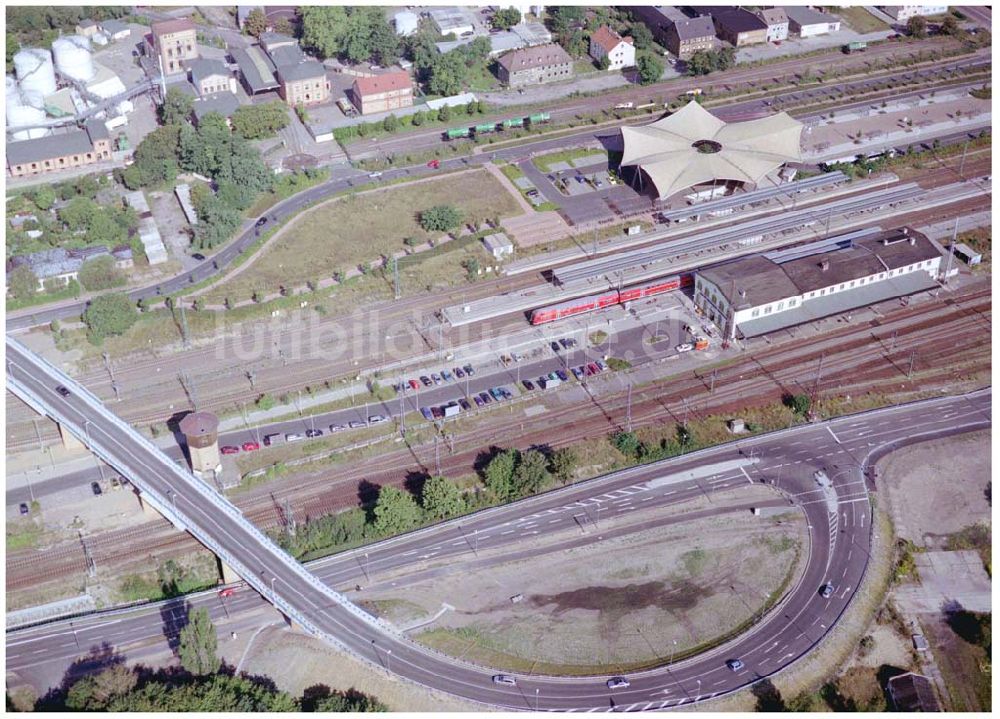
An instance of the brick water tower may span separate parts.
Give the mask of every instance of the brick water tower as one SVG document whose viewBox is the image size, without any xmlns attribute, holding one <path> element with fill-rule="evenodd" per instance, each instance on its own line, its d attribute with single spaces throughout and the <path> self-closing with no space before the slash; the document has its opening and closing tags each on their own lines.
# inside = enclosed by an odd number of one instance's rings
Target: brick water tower
<svg viewBox="0 0 1000 719">
<path fill-rule="evenodd" d="M 218 419 L 213 413 L 198 411 L 186 415 L 180 422 L 179 426 L 181 431 L 185 436 L 188 447 L 192 471 L 197 476 L 205 480 L 212 478 L 222 470 L 218 442 Z"/>
</svg>

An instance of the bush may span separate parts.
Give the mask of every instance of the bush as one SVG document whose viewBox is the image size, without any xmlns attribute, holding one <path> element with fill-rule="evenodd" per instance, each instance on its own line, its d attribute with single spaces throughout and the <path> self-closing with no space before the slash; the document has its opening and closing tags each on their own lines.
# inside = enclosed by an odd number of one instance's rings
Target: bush
<svg viewBox="0 0 1000 719">
<path fill-rule="evenodd" d="M 268 394 L 262 394 L 255 403 L 258 409 L 265 411 L 272 409 L 275 405 L 275 401 L 273 397 Z"/>
<path fill-rule="evenodd" d="M 125 284 L 126 280 L 124 273 L 116 267 L 114 256 L 104 255 L 84 262 L 79 271 L 79 280 L 83 287 L 89 291 L 105 290 Z"/>
<path fill-rule="evenodd" d="M 131 299 L 125 293 L 113 293 L 100 296 L 91 301 L 83 315 L 83 319 L 88 328 L 88 338 L 96 344 L 100 344 L 105 337 L 120 335 L 126 332 L 138 319 L 138 315 Z"/>
<path fill-rule="evenodd" d="M 428 209 L 420 213 L 420 223 L 423 229 L 429 232 L 446 232 L 460 225 L 462 221 L 462 215 L 461 211 L 454 207 L 449 205 L 440 205 Z"/>
</svg>

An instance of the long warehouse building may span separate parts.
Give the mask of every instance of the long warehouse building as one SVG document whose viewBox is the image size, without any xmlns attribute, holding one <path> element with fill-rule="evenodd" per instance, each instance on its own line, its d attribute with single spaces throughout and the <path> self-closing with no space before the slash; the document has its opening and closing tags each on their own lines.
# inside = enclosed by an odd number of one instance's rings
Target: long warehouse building
<svg viewBox="0 0 1000 719">
<path fill-rule="evenodd" d="M 695 273 L 694 302 L 717 325 L 727 338 L 751 338 L 892 298 L 909 295 L 934 287 L 940 272 L 941 254 L 926 236 L 909 228 L 898 228 L 842 243 L 831 250 L 829 242 L 815 243 L 815 252 L 809 253 L 809 246 L 746 256 L 699 270 Z"/>
</svg>

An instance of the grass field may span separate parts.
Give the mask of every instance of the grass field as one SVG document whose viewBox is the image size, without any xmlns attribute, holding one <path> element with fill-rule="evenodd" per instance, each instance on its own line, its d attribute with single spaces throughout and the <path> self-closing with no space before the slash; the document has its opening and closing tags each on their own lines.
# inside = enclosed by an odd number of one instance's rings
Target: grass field
<svg viewBox="0 0 1000 719">
<path fill-rule="evenodd" d="M 575 148 L 573 149 L 551 153 L 534 158 L 533 162 L 538 169 L 543 172 L 548 172 L 551 165 L 560 162 L 564 162 L 568 163 L 573 160 L 584 158 L 590 158 L 591 162 L 596 163 L 599 158 L 607 158 L 609 154 L 605 150 L 590 148 Z"/>
<path fill-rule="evenodd" d="M 890 26 L 877 18 L 861 6 L 840 6 L 836 11 L 843 21 L 857 32 L 862 34 L 881 31 L 890 31 Z"/>
<path fill-rule="evenodd" d="M 206 294 L 206 299 L 217 302 L 226 297 L 244 299 L 254 292 L 273 293 L 282 285 L 294 287 L 352 269 L 363 263 L 402 249 L 406 238 L 414 238 L 422 242 L 432 238 L 438 233 L 426 233 L 419 225 L 419 212 L 437 205 L 448 204 L 461 209 L 466 223 L 498 215 L 502 218 L 518 213 L 518 204 L 487 171 L 475 171 L 445 177 L 437 180 L 393 187 L 385 190 L 341 198 L 308 211 L 290 225 L 276 242 L 239 275 Z"/>
</svg>

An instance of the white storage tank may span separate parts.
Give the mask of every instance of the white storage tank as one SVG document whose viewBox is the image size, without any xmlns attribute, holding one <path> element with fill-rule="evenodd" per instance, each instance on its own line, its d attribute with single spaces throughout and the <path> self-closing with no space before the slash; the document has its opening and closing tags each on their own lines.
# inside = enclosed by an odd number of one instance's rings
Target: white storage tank
<svg viewBox="0 0 1000 719">
<path fill-rule="evenodd" d="M 7 127 L 16 127 L 46 120 L 46 111 L 27 105 L 8 105 L 6 113 Z M 36 138 L 45 136 L 50 131 L 45 128 L 32 128 L 12 133 L 12 139 L 16 141 Z"/>
<path fill-rule="evenodd" d="M 9 108 L 14 106 L 23 104 L 20 94 L 16 79 L 11 76 L 5 76 L 5 106 Z"/>
<path fill-rule="evenodd" d="M 56 67 L 61 74 L 76 81 L 86 82 L 93 78 L 95 71 L 90 49 L 90 39 L 77 35 L 59 37 L 54 41 L 52 46 Z"/>
<path fill-rule="evenodd" d="M 44 97 L 54 93 L 57 89 L 51 53 L 47 50 L 36 48 L 26 48 L 17 52 L 13 59 L 17 78 L 20 84 L 21 94 L 25 103 L 41 110 L 44 106 Z"/>
</svg>

